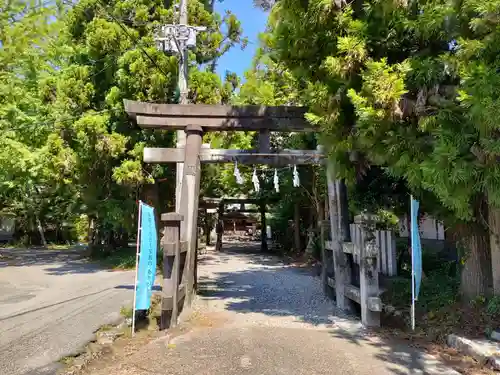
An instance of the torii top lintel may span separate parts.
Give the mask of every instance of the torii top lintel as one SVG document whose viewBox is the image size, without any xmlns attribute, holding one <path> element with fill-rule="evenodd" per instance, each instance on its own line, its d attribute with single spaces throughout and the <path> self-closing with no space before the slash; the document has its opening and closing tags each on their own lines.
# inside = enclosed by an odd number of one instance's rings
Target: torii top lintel
<svg viewBox="0 0 500 375">
<path fill-rule="evenodd" d="M 248 131 L 265 130 L 274 131 L 313 132 L 317 130 L 305 118 L 306 108 L 294 106 L 239 106 L 192 104 L 161 104 L 124 100 L 125 111 L 141 128 L 153 128 L 167 130 L 184 130 L 188 125 L 200 126 L 206 131 Z"/>
</svg>

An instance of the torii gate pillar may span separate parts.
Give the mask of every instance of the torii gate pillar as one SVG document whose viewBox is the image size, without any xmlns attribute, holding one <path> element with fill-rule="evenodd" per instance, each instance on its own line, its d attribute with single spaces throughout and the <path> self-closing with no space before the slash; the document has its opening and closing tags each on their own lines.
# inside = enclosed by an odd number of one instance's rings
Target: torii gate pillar
<svg viewBox="0 0 500 375">
<path fill-rule="evenodd" d="M 199 126 L 188 125 L 185 130 L 186 134 L 186 139 L 182 186 L 180 202 L 180 212 L 183 216 L 184 220 L 181 224 L 181 240 L 188 241 L 188 251 L 186 256 L 187 270 L 186 300 L 188 305 L 190 305 L 194 296 L 194 279 L 197 242 L 197 225 L 199 200 L 200 180 L 201 171 L 199 157 L 202 144 L 203 129 Z"/>
</svg>

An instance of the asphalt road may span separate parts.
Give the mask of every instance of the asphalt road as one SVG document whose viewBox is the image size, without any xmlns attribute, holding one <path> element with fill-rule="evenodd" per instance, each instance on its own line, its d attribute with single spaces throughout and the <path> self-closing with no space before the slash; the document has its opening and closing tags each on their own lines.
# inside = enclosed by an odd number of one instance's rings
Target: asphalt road
<svg viewBox="0 0 500 375">
<path fill-rule="evenodd" d="M 133 293 L 134 271 L 113 272 L 102 269 L 81 259 L 79 251 L 17 250 L 0 250 L 0 374 L 9 375 L 53 375 L 60 365 L 56 361 L 65 356 L 75 354 L 94 337 L 94 332 L 102 325 L 117 322 L 120 318 L 120 307 L 132 305 Z"/>
</svg>

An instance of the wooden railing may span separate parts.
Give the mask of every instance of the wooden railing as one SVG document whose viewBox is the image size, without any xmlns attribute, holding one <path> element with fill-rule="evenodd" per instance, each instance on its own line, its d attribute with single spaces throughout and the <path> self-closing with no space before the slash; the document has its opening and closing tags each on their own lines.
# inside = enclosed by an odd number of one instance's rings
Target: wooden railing
<svg viewBox="0 0 500 375">
<path fill-rule="evenodd" d="M 355 223 L 350 225 L 351 242 L 343 242 L 340 238 L 328 240 L 327 233 L 331 233 L 329 221 L 323 221 L 321 230 L 323 247 L 322 254 L 322 279 L 325 291 L 330 295 L 333 288 L 337 302 L 341 309 L 353 310 L 352 302 L 361 305 L 361 313 L 362 323 L 368 326 L 379 326 L 382 307 L 379 284 L 379 273 L 394 277 L 397 271 L 396 258 L 395 235 L 390 231 L 375 230 L 376 217 L 371 215 L 360 215 L 355 218 Z M 353 279 L 359 279 L 359 288 L 351 283 Z M 359 272 L 359 277 L 353 277 L 353 272 Z M 357 267 L 353 264 L 359 265 L 359 271 Z"/>
<path fill-rule="evenodd" d="M 389 276 L 397 276 L 396 246 L 395 235 L 392 231 L 386 230 L 377 230 L 374 232 L 376 244 L 378 249 L 377 260 L 377 269 L 379 273 Z M 343 252 L 352 255 L 354 263 L 360 265 L 360 260 L 361 248 L 363 245 L 363 227 L 359 224 L 350 224 L 350 228 L 351 242 L 345 242 L 342 244 Z M 331 251 L 333 246 L 331 241 L 325 241 L 325 248 Z M 325 222 L 329 225 L 328 221 Z"/>
<path fill-rule="evenodd" d="M 161 239 L 160 244 L 163 250 L 163 281 L 161 310 L 160 329 L 165 329 L 173 327 L 177 324 L 178 317 L 182 308 L 184 299 L 186 294 L 189 270 L 189 265 L 186 260 L 186 256 L 188 249 L 188 241 L 180 241 L 180 226 L 183 219 L 182 215 L 175 213 L 161 214 L 161 218 L 163 229 L 163 236 Z"/>
</svg>

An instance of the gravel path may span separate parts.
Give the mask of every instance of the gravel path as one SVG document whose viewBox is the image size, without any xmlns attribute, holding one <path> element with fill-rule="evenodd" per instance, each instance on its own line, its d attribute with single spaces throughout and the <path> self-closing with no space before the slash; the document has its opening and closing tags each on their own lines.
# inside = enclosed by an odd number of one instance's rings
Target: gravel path
<svg viewBox="0 0 500 375">
<path fill-rule="evenodd" d="M 152 342 L 121 359 L 114 358 L 107 365 L 89 370 L 84 374 L 103 375 L 230 375 L 238 374 L 259 375 L 413 375 L 420 374 L 458 375 L 432 358 L 404 345 L 383 341 L 366 333 L 358 321 L 337 311 L 333 302 L 323 296 L 319 278 L 315 277 L 307 270 L 285 265 L 278 258 L 257 253 L 258 245 L 251 246 L 241 243 L 226 244 L 222 253 L 209 252 L 200 256 L 198 273 L 200 295 L 194 304 L 193 311 L 185 312 L 183 324 L 165 336 Z"/>
<path fill-rule="evenodd" d="M 232 243 L 230 249 L 220 254 L 210 253 L 201 257 L 199 268 L 199 294 L 202 298 L 198 299 L 195 308 L 204 310 L 233 312 L 235 321 L 271 325 L 325 329 L 340 325 L 354 332 L 362 330 L 361 324 L 351 319 L 336 308 L 332 300 L 324 296 L 319 278 L 313 276 L 310 270 L 285 265 L 280 259 L 274 256 L 259 254 L 259 244 L 237 243 Z"/>
<path fill-rule="evenodd" d="M 0 361 L 0 375 L 53 375 L 58 368 L 57 361 L 62 357 L 76 353 L 94 337 L 94 331 L 104 324 L 115 322 L 120 318 L 119 310 L 123 306 L 131 306 L 133 295 L 134 272 L 112 272 L 104 270 L 81 259 L 80 253 L 68 250 L 62 251 L 38 250 L 0 250 Z"/>
</svg>

